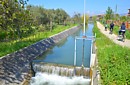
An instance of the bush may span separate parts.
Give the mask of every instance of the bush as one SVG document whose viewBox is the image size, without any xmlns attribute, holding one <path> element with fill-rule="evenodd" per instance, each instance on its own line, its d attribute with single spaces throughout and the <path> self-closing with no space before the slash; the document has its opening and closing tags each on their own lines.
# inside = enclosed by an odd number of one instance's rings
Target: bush
<svg viewBox="0 0 130 85">
<path fill-rule="evenodd" d="M 6 32 L 1 32 L 0 35 L 0 41 L 3 41 L 7 35 Z"/>
</svg>

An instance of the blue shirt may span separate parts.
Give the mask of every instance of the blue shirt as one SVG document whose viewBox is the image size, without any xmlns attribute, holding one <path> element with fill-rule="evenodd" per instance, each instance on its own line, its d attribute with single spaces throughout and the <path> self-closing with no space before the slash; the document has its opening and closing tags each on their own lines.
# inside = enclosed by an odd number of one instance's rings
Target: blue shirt
<svg viewBox="0 0 130 85">
<path fill-rule="evenodd" d="M 121 30 L 126 30 L 126 26 L 125 25 L 121 25 Z"/>
</svg>

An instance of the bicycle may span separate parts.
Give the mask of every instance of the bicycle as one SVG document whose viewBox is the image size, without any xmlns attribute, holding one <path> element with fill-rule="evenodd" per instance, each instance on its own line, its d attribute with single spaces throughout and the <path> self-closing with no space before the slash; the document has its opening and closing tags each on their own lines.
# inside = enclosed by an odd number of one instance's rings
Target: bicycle
<svg viewBox="0 0 130 85">
<path fill-rule="evenodd" d="M 109 35 L 110 34 L 114 33 L 113 32 L 113 29 L 110 29 Z"/>
<path fill-rule="evenodd" d="M 125 42 L 125 34 L 124 36 L 125 32 L 126 31 L 121 31 L 121 34 L 118 35 L 118 40 L 121 41 Z"/>
</svg>

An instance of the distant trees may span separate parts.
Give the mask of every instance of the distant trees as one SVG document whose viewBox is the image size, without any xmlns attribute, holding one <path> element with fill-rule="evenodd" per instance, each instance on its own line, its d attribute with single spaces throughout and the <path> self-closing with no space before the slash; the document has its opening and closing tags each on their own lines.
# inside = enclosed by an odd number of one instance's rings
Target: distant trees
<svg viewBox="0 0 130 85">
<path fill-rule="evenodd" d="M 114 20 L 119 20 L 120 19 L 120 15 L 119 14 L 115 14 L 114 16 Z"/>
<path fill-rule="evenodd" d="M 82 23 L 82 21 L 81 14 L 79 13 L 74 13 L 73 18 L 72 16 L 73 23 Z"/>
<path fill-rule="evenodd" d="M 27 9 L 31 12 L 33 19 L 34 22 L 36 22 L 35 25 L 36 26 L 42 25 L 45 31 L 46 30 L 50 30 L 51 31 L 56 24 L 61 25 L 65 25 L 66 23 L 67 18 L 71 18 L 69 16 L 64 10 L 60 9 L 55 9 L 57 10 L 51 9 L 46 9 L 40 6 L 35 6 L 29 5 L 31 6 L 27 6 Z"/>
<path fill-rule="evenodd" d="M 60 9 L 56 9 L 56 12 L 55 12 L 57 16 L 55 18 L 57 23 L 60 24 L 64 24 L 65 26 L 66 22 L 66 21 L 69 16 L 64 10 Z"/>
<path fill-rule="evenodd" d="M 84 15 L 82 15 L 79 13 L 75 13 L 73 17 L 72 18 L 72 19 L 74 23 L 78 23 L 79 24 L 84 23 Z M 86 23 L 85 23 L 87 26 L 89 18 L 89 15 L 86 14 L 85 17 Z"/>
<path fill-rule="evenodd" d="M 118 21 L 116 20 L 125 21 L 129 21 L 130 19 L 130 17 L 125 15 L 122 16 L 116 13 L 115 15 L 113 11 L 109 6 L 106 11 L 105 18 L 107 20 L 114 20 Z"/>
<path fill-rule="evenodd" d="M 65 26 L 70 24 L 71 22 L 72 24 L 79 23 L 77 24 L 83 23 L 82 16 L 80 13 L 75 13 L 73 17 L 71 17 L 62 9 L 47 9 L 41 6 L 39 6 L 27 5 L 28 0 L 1 0 L 0 3 L 0 41 L 7 41 L 20 39 L 24 37 L 26 37 L 37 32 L 46 31 L 51 31 L 58 25 L 63 25 Z M 87 22 L 88 18 L 86 15 L 86 20 Z"/>
<path fill-rule="evenodd" d="M 113 11 L 109 6 L 108 9 L 106 11 L 105 19 L 108 20 L 112 19 L 114 15 L 113 12 Z"/>
<path fill-rule="evenodd" d="M 85 14 L 85 24 L 87 25 L 88 24 L 89 16 L 90 15 Z M 82 15 L 82 22 L 84 22 L 84 15 Z"/>
<path fill-rule="evenodd" d="M 120 19 L 122 21 L 127 21 L 127 17 L 125 16 L 121 16 Z"/>
</svg>

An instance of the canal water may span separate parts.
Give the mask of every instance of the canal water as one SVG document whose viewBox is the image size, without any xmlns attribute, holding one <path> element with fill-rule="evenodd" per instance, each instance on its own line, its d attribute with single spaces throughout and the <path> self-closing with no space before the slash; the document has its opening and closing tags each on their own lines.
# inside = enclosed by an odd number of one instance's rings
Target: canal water
<svg viewBox="0 0 130 85">
<path fill-rule="evenodd" d="M 69 36 L 65 39 L 64 39 L 60 42 L 55 45 L 55 46 L 50 49 L 45 53 L 42 56 L 38 57 L 37 58 L 34 62 L 37 61 L 48 63 L 60 64 L 72 66 L 74 65 L 74 57 L 75 41 L 75 37 L 77 36 L 81 36 L 82 38 L 83 34 L 83 30 L 82 28 L 80 29 L 75 33 Z M 43 73 L 39 71 L 40 72 L 37 72 L 35 77 L 33 77 L 30 84 L 33 85 L 89 85 L 90 79 L 87 79 L 82 76 L 76 77 L 77 76 L 71 77 L 60 76 L 53 73 L 54 74 Z M 84 63 L 83 63 L 86 68 L 89 68 L 90 64 L 91 48 L 91 40 L 85 40 L 84 49 Z M 77 45 L 76 49 L 77 47 L 76 54 L 77 57 L 76 62 L 76 66 L 81 67 L 82 63 L 83 49 L 83 40 L 77 40 Z M 88 24 L 88 27 L 86 29 L 86 36 L 93 36 L 93 31 L 92 33 L 93 25 L 94 24 Z"/>
</svg>

